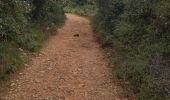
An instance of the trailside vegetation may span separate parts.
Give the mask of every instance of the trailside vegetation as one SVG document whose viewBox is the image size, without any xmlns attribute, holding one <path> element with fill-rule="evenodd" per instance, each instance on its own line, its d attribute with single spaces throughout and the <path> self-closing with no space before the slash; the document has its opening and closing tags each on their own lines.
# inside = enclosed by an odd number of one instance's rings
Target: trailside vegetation
<svg viewBox="0 0 170 100">
<path fill-rule="evenodd" d="M 83 16 L 88 16 L 89 17 L 94 16 L 97 9 L 96 10 L 97 7 L 95 5 L 94 0 L 64 0 L 62 1 L 64 6 L 64 11 L 68 13 L 73 13 Z"/>
<path fill-rule="evenodd" d="M 168 99 L 170 92 L 170 12 L 170 0 L 96 0 L 98 11 L 96 15 L 93 20 L 93 25 L 94 29 L 100 33 L 101 42 L 103 47 L 110 47 L 114 49 L 112 60 L 117 69 L 116 74 L 117 77 L 122 80 L 125 81 L 125 85 L 127 90 L 127 95 L 130 96 L 136 93 L 136 100 L 163 100 Z"/>
<path fill-rule="evenodd" d="M 39 50 L 43 42 L 50 36 L 51 32 L 55 31 L 59 25 L 63 23 L 65 18 L 63 8 L 61 1 L 57 0 L 45 0 L 0 0 L 0 80 L 5 80 L 9 74 L 13 73 L 23 66 L 27 60 L 28 57 L 28 53 L 34 52 Z"/>
</svg>

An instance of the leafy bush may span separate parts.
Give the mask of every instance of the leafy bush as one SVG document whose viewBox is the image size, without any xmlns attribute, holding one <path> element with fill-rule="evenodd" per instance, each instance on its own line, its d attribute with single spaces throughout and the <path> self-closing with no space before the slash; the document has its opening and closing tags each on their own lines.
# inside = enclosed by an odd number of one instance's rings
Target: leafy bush
<svg viewBox="0 0 170 100">
<path fill-rule="evenodd" d="M 93 5 L 83 5 L 79 6 L 72 7 L 66 6 L 64 9 L 64 11 L 67 13 L 73 13 L 83 16 L 94 16 L 96 11 L 96 7 Z"/>
<path fill-rule="evenodd" d="M 108 36 L 111 37 L 113 37 L 114 33 L 113 35 L 113 32 L 115 28 L 116 23 L 118 23 L 118 20 L 120 15 L 123 11 L 124 6 L 122 2 L 122 0 L 105 0 L 107 1 L 98 0 L 96 3 L 96 4 L 98 8 L 98 12 L 94 18 L 93 21 L 93 25 L 94 29 L 98 30 L 96 31 L 101 31 L 99 32 L 104 34 L 103 35 L 101 34 L 103 36 L 103 40 L 105 41 L 106 40 L 107 42 L 105 42 L 104 43 L 105 46 L 105 43 L 108 44 L 110 42 L 111 42 L 113 41 L 111 40 L 113 39 L 109 39 L 110 41 L 108 41 Z"/>
<path fill-rule="evenodd" d="M 31 28 L 29 30 L 29 34 L 24 34 L 20 36 L 20 40 L 18 42 L 19 46 L 26 50 L 33 52 L 38 51 L 41 47 L 45 40 L 50 36 L 49 32 L 45 31 L 44 32 L 42 28 L 45 28 L 38 25 L 33 24 L 35 25 L 34 26 L 30 26 Z"/>
<path fill-rule="evenodd" d="M 25 14 L 29 12 L 29 5 L 24 2 L 25 1 L 19 0 L 0 0 L 0 39 L 1 41 L 6 39 L 10 39 L 11 40 L 16 39 L 13 37 L 17 37 L 19 33 L 22 33 L 27 24 L 27 20 Z"/>
<path fill-rule="evenodd" d="M 137 94 L 137 100 L 164 100 L 166 96 L 170 93 L 170 87 L 169 83 L 170 77 L 170 64 L 169 60 L 170 56 L 170 44 L 169 46 L 170 38 L 170 31 L 168 27 L 170 27 L 170 21 L 169 16 L 170 6 L 169 8 L 170 0 L 164 0 L 160 1 L 156 0 L 143 0 L 145 1 L 139 0 L 105 0 L 107 1 L 98 0 L 97 5 L 99 9 L 98 13 L 93 21 L 93 25 L 96 30 L 100 33 L 102 40 L 107 42 L 103 42 L 102 41 L 103 45 L 108 43 L 116 49 L 116 52 L 121 55 L 122 63 L 119 64 L 117 68 L 117 74 L 118 78 L 128 81 L 128 86 L 133 92 L 133 93 Z"/>
<path fill-rule="evenodd" d="M 64 12 L 62 8 L 63 7 L 61 2 L 58 0 L 33 0 L 34 10 L 33 8 L 32 15 L 32 19 L 37 22 L 40 23 L 45 26 L 52 27 L 57 24 L 63 23 L 65 17 L 64 16 Z"/>
<path fill-rule="evenodd" d="M 87 0 L 64 0 L 62 1 L 64 5 L 64 6 L 75 7 L 73 6 L 88 4 L 86 3 L 91 3 Z"/>
<path fill-rule="evenodd" d="M 18 47 L 17 49 L 17 44 L 14 42 L 1 42 L 0 45 L 0 81 L 6 79 L 7 75 L 11 74 L 9 73 L 14 73 L 17 69 L 24 64 L 24 59 L 26 59 L 25 55 L 22 54 L 24 53 L 20 51 Z"/>
<path fill-rule="evenodd" d="M 50 33 L 54 31 L 63 23 L 65 18 L 64 13 L 61 2 L 58 0 L 48 0 L 48 2 L 45 0 L 0 0 L 0 82 L 2 80 L 1 79 L 5 79 L 9 74 L 14 72 L 22 66 L 25 62 L 27 57 L 27 53 L 37 51 L 39 50 L 43 42 L 49 37 Z"/>
<path fill-rule="evenodd" d="M 94 6 L 94 2 L 89 0 L 63 0 L 64 7 L 64 11 L 67 13 L 74 13 L 82 16 L 86 16 L 90 17 L 95 15 L 96 9 L 97 11 L 95 4 Z"/>
</svg>

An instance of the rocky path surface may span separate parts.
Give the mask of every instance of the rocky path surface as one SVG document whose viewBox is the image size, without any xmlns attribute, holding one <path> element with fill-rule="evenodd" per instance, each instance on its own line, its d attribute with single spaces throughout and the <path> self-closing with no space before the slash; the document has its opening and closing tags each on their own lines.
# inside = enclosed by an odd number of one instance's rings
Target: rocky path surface
<svg viewBox="0 0 170 100">
<path fill-rule="evenodd" d="M 71 14 L 67 14 L 67 19 L 64 27 L 60 29 L 56 35 L 52 37 L 46 42 L 39 55 L 33 58 L 28 67 L 27 67 L 12 79 L 8 87 L 6 93 L 1 91 L 0 96 L 0 100 L 123 100 L 119 99 L 118 88 L 113 81 L 108 63 L 105 58 L 99 45 L 95 40 L 92 30 L 87 19 Z M 74 36 L 75 34 L 79 34 L 79 36 Z"/>
</svg>

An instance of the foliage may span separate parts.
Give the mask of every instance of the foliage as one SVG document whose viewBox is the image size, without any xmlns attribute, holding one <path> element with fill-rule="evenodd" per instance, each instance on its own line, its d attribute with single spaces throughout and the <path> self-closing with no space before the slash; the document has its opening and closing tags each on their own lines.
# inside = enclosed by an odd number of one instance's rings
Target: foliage
<svg viewBox="0 0 170 100">
<path fill-rule="evenodd" d="M 107 45 L 111 43 L 112 41 L 113 35 L 113 31 L 115 28 L 116 22 L 117 24 L 120 15 L 123 11 L 124 5 L 123 6 L 122 0 L 105 0 L 107 1 L 98 0 L 96 3 L 96 4 L 98 8 L 98 12 L 95 16 L 93 20 L 93 25 L 94 29 L 99 30 L 97 31 L 101 31 L 99 32 L 104 34 L 101 34 L 103 42 L 102 44 L 105 45 Z"/>
<path fill-rule="evenodd" d="M 17 47 L 17 44 L 14 42 L 1 42 L 0 45 L 0 60 L 1 58 L 0 63 L 0 83 L 1 81 L 1 80 L 5 80 L 8 74 L 13 73 L 21 66 L 22 66 L 24 62 L 23 60 L 27 58 L 22 54 Z"/>
<path fill-rule="evenodd" d="M 44 26 L 44 24 L 48 26 L 49 27 L 50 27 L 63 22 L 65 17 L 64 16 L 64 12 L 62 8 L 63 7 L 60 1 L 58 0 L 33 0 L 33 2 L 34 8 L 32 12 L 32 16 L 31 16 L 33 20 L 39 22 L 37 23 L 42 23 Z"/>
<path fill-rule="evenodd" d="M 17 0 L 1 0 L 0 3 L 0 39 L 1 41 L 7 39 L 16 39 L 12 37 L 17 37 L 18 35 L 18 33 L 22 33 L 23 30 L 24 32 L 24 28 L 25 28 L 27 24 L 27 20 L 25 14 L 29 12 L 29 5 L 24 2 L 25 1 Z"/>
<path fill-rule="evenodd" d="M 96 11 L 96 7 L 93 5 L 81 5 L 83 6 L 78 6 L 72 7 L 66 6 L 64 9 L 65 12 L 69 13 L 73 13 L 83 16 L 94 16 Z"/>
<path fill-rule="evenodd" d="M 96 9 L 97 11 L 95 4 L 94 6 L 94 2 L 91 0 L 63 0 L 64 10 L 66 13 L 74 13 L 82 16 L 86 16 L 90 17 L 95 15 Z"/>
<path fill-rule="evenodd" d="M 2 80 L 6 78 L 9 74 L 14 72 L 24 65 L 28 55 L 27 53 L 30 53 L 39 50 L 43 42 L 49 37 L 50 33 L 56 30 L 58 26 L 59 26 L 63 23 L 65 18 L 64 13 L 61 2 L 58 0 L 48 0 L 48 2 L 45 0 L 0 0 L 0 80 Z"/>
<path fill-rule="evenodd" d="M 170 29 L 169 31 L 170 23 L 170 16 L 168 12 L 170 11 L 170 7 L 168 5 L 170 4 L 170 0 L 122 0 L 98 0 L 97 3 L 98 9 L 99 7 L 98 13 L 95 17 L 93 21 L 93 25 L 95 29 L 99 32 L 102 39 L 102 45 L 108 45 L 113 46 L 117 53 L 121 55 L 122 63 L 119 64 L 117 68 L 117 74 L 118 78 L 123 79 L 129 82 L 129 86 L 132 91 L 136 94 L 138 100 L 165 100 L 165 94 L 170 94 L 169 84 L 170 74 L 170 64 L 169 60 L 170 56 L 170 44 L 169 46 L 170 38 Z M 150 76 L 152 78 L 146 78 Z"/>
<path fill-rule="evenodd" d="M 63 0 L 64 7 L 65 6 L 74 7 L 74 6 L 87 4 L 88 2 L 88 0 Z"/>
</svg>

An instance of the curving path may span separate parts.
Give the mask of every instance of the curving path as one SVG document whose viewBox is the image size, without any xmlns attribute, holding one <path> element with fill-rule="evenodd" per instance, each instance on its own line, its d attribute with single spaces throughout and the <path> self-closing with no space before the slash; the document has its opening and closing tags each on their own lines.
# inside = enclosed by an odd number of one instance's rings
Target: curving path
<svg viewBox="0 0 170 100">
<path fill-rule="evenodd" d="M 89 21 L 85 18 L 75 15 L 71 14 L 67 14 L 67 19 L 64 27 L 60 29 L 56 35 L 52 37 L 46 42 L 39 55 L 33 58 L 28 67 L 27 67 L 17 75 L 11 80 L 10 84 L 5 92 L 0 91 L 0 100 L 122 100 L 124 99 L 119 99 L 118 88 L 113 81 L 111 74 L 111 70 L 108 66 L 108 63 L 104 56 L 102 50 L 99 45 L 95 40 Z M 79 34 L 79 37 L 74 37 L 75 34 Z"/>
</svg>

